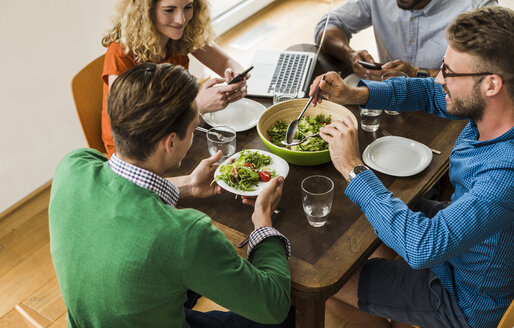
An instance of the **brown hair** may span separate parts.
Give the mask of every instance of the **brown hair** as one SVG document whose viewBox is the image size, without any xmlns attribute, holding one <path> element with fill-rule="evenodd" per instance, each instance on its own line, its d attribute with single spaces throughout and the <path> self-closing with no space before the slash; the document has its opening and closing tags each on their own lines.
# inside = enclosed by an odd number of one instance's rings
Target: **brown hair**
<svg viewBox="0 0 514 328">
<path fill-rule="evenodd" d="M 162 64 L 146 63 L 137 66 L 120 75 L 115 81 L 109 91 L 107 98 L 107 110 L 110 120 L 116 151 L 128 157 L 142 161 L 146 160 L 156 147 L 157 143 L 164 137 L 172 132 L 176 132 L 177 136 L 182 140 L 185 136 L 189 125 L 196 116 L 197 110 L 192 104 L 199 90 L 199 86 L 195 78 L 182 67 L 169 64 Z"/>
<path fill-rule="evenodd" d="M 485 71 L 492 72 L 501 76 L 512 100 L 514 100 L 514 67 L 511 62 L 514 56 L 514 11 L 504 7 L 496 6 L 494 7 L 485 7 L 461 14 L 448 27 L 446 31 L 446 35 L 449 45 L 458 51 L 467 53 L 476 57 L 476 60 L 473 66 L 478 71 Z"/>
<path fill-rule="evenodd" d="M 127 53 L 132 52 L 137 63 L 150 62 L 160 62 L 172 54 L 179 54 L 186 55 L 207 45 L 213 38 L 214 34 L 211 25 L 210 10 L 207 0 L 194 0 L 193 5 L 193 16 L 186 26 L 181 40 L 169 40 L 166 49 L 162 49 L 159 40 L 159 34 L 155 26 L 155 18 L 156 4 L 161 0 L 118 0 L 116 7 L 116 11 L 113 17 L 113 26 L 102 39 L 102 45 L 107 47 L 113 42 L 117 42 L 121 43 Z"/>
</svg>

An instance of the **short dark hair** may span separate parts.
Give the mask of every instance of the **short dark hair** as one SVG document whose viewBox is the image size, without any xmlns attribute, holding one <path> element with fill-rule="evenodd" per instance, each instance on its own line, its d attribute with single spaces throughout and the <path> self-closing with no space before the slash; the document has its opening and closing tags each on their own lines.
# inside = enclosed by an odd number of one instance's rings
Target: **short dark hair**
<svg viewBox="0 0 514 328">
<path fill-rule="evenodd" d="M 110 118 L 112 134 L 117 152 L 131 158 L 142 161 L 146 160 L 156 147 L 157 143 L 164 137 L 172 132 L 176 132 L 179 138 L 183 139 L 191 122 L 196 116 L 197 110 L 192 104 L 199 90 L 199 86 L 194 77 L 183 67 L 166 64 L 143 63 L 120 75 L 115 81 L 111 87 L 107 97 L 107 112 Z"/>
<path fill-rule="evenodd" d="M 508 91 L 511 98 L 514 100 L 514 67 L 512 64 L 514 53 L 514 11 L 508 8 L 498 6 L 481 8 L 459 15 L 448 27 L 446 31 L 446 37 L 450 46 L 460 52 L 467 53 L 474 56 L 478 59 L 473 65 L 477 70 L 492 72 L 501 76 Z"/>
</svg>

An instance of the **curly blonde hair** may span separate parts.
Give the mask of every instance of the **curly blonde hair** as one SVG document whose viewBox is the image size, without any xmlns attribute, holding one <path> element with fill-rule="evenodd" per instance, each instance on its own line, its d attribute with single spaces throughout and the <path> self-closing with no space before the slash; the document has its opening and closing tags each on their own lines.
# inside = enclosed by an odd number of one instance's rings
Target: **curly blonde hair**
<svg viewBox="0 0 514 328">
<path fill-rule="evenodd" d="M 193 5 L 193 16 L 186 26 L 181 40 L 169 40 L 166 49 L 162 49 L 159 40 L 159 34 L 154 24 L 156 5 L 160 0 L 119 0 L 116 6 L 116 11 L 112 19 L 113 27 L 102 39 L 102 45 L 107 47 L 114 42 L 118 42 L 123 45 L 127 53 L 132 52 L 137 63 L 149 62 L 159 62 L 166 58 L 172 54 L 179 54 L 186 55 L 208 44 L 213 38 L 214 34 L 211 26 L 210 11 L 207 0 L 194 0 Z"/>
</svg>

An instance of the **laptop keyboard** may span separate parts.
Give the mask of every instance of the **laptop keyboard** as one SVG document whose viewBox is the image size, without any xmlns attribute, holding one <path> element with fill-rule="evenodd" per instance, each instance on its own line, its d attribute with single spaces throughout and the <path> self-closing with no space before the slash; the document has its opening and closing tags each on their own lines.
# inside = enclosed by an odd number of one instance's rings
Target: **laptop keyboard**
<svg viewBox="0 0 514 328">
<path fill-rule="evenodd" d="M 308 54 L 285 53 L 281 53 L 274 73 L 272 79 L 268 88 L 268 92 L 271 93 L 277 86 L 284 87 L 296 87 L 300 92 L 300 87 L 305 70 L 308 60 Z"/>
</svg>

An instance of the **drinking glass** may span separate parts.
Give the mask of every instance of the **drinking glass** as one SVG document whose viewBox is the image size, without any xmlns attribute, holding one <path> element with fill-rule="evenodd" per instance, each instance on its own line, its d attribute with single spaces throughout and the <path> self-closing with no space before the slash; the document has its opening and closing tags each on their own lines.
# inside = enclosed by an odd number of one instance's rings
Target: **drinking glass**
<svg viewBox="0 0 514 328">
<path fill-rule="evenodd" d="M 320 175 L 314 175 L 306 178 L 301 182 L 302 196 L 302 205 L 308 221 L 311 226 L 318 227 L 325 225 L 332 206 L 333 199 L 334 183 L 330 178 Z"/>
<path fill-rule="evenodd" d="M 208 150 L 211 155 L 216 154 L 220 149 L 222 152 L 222 157 L 218 162 L 222 162 L 235 153 L 236 147 L 236 131 L 230 127 L 226 126 L 217 126 L 209 129 L 206 134 Z"/>
<path fill-rule="evenodd" d="M 408 77 L 407 74 L 401 71 L 387 71 L 389 72 L 385 72 L 381 77 L 382 81 L 384 81 L 391 78 L 398 77 L 403 77 L 407 78 Z M 395 111 L 393 111 L 385 110 L 385 113 L 391 115 L 399 115 L 399 112 Z"/>
<path fill-rule="evenodd" d="M 285 101 L 297 98 L 298 94 L 298 90 L 296 87 L 286 86 L 278 86 L 273 89 L 273 104 L 276 104 Z"/>
<path fill-rule="evenodd" d="M 366 131 L 367 132 L 374 132 L 378 130 L 379 128 L 380 120 L 380 116 L 382 112 L 382 110 L 365 109 L 366 108 L 359 107 L 360 109 L 360 121 L 362 130 Z"/>
</svg>

